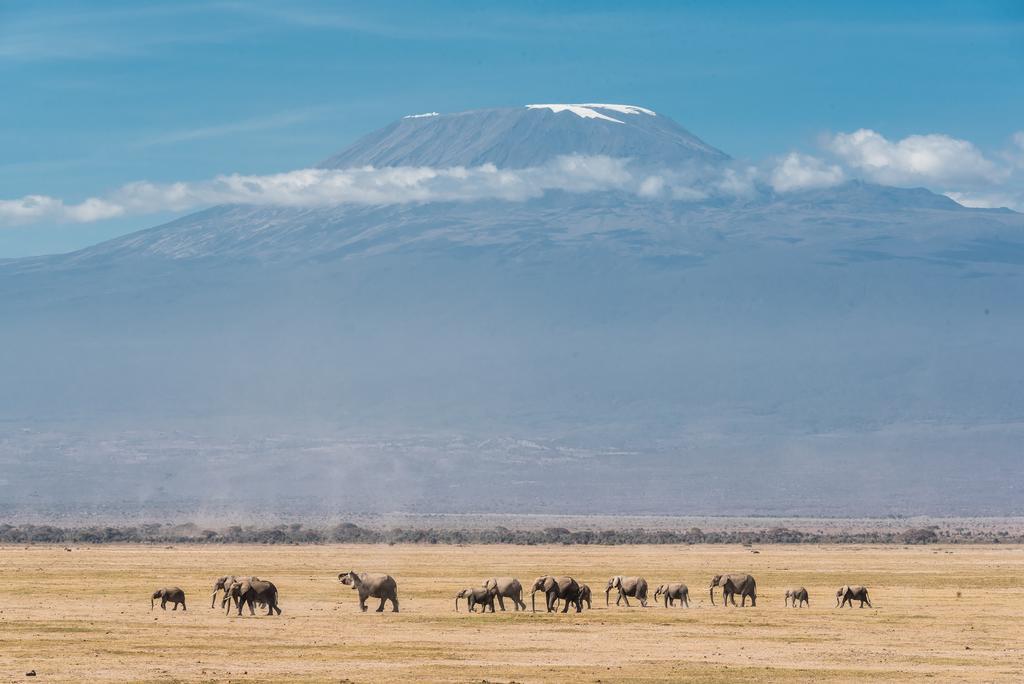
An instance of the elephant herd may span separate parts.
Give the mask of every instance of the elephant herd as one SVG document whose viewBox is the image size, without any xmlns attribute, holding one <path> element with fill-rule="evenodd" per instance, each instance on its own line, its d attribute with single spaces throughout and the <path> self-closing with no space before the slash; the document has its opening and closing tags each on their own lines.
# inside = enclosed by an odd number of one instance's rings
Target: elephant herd
<svg viewBox="0 0 1024 684">
<path fill-rule="evenodd" d="M 278 591 L 274 583 L 251 576 L 226 575 L 215 580 L 210 607 L 215 607 L 218 594 L 222 592 L 221 607 L 229 614 L 233 606 L 241 617 L 243 607 L 248 606 L 251 615 L 255 615 L 255 604 L 267 610 L 267 616 L 280 615 L 282 611 L 278 604 Z M 478 605 L 483 612 L 495 612 L 495 602 L 505 612 L 505 599 L 511 600 L 516 611 L 526 610 L 524 585 L 515 577 L 493 577 L 483 581 L 479 586 L 462 589 L 455 596 L 455 611 L 459 609 L 460 600 L 465 599 L 469 612 L 475 612 Z M 536 613 L 536 593 L 544 594 L 546 612 L 556 612 L 561 604 L 561 612 L 566 613 L 572 606 L 578 614 L 583 610 L 583 603 L 592 608 L 591 588 L 572 577 L 546 575 L 537 578 L 531 585 L 531 610 Z M 397 581 L 388 574 L 360 573 L 351 570 L 338 575 L 338 581 L 358 592 L 360 611 L 367 612 L 367 599 L 379 599 L 376 612 L 383 612 L 387 603 L 391 604 L 392 612 L 399 612 Z M 715 588 L 721 589 L 722 605 L 745 607 L 749 598 L 751 608 L 756 606 L 757 595 L 755 578 L 748 574 L 726 574 L 712 576 L 709 587 L 711 604 L 715 606 Z M 606 582 L 606 606 L 610 606 L 610 592 L 617 590 L 616 605 L 630 606 L 629 599 L 634 598 L 643 608 L 648 606 L 649 584 L 644 577 L 616 575 Z M 680 607 L 689 607 L 689 591 L 687 585 L 679 582 L 661 584 L 654 590 L 653 599 L 656 604 L 660 598 L 667 609 L 679 601 Z M 836 591 L 836 607 L 852 606 L 854 601 L 872 608 L 866 587 L 858 585 L 845 585 Z M 156 590 L 151 596 L 151 610 L 158 598 L 164 611 L 168 602 L 187 611 L 184 591 L 177 586 Z M 809 606 L 809 595 L 804 587 L 796 587 L 785 590 L 783 605 L 797 607 Z M 738 594 L 741 603 L 735 603 Z"/>
</svg>

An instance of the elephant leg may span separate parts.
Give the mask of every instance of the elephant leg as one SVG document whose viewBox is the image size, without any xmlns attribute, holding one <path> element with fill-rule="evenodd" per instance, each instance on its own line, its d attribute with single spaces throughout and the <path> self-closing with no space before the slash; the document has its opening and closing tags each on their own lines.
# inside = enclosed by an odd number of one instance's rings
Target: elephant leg
<svg viewBox="0 0 1024 684">
<path fill-rule="evenodd" d="M 399 613 L 399 605 L 396 593 L 395 595 L 390 596 L 390 600 L 392 604 L 392 612 Z"/>
<path fill-rule="evenodd" d="M 186 604 L 184 600 L 182 600 L 181 604 L 183 611 L 187 611 L 187 608 Z"/>
<path fill-rule="evenodd" d="M 378 607 L 375 612 L 382 612 L 384 611 L 385 601 L 386 600 L 383 596 L 380 598 L 380 602 Z"/>
<path fill-rule="evenodd" d="M 619 600 L 620 599 L 624 601 L 626 607 L 631 607 L 628 601 L 628 598 L 626 594 L 620 590 L 620 594 L 618 599 L 617 600 L 617 605 L 619 605 Z"/>
<path fill-rule="evenodd" d="M 505 607 L 503 599 L 503 595 L 499 593 L 496 598 L 502 612 L 505 612 Z M 493 609 L 493 604 L 492 607 Z"/>
</svg>

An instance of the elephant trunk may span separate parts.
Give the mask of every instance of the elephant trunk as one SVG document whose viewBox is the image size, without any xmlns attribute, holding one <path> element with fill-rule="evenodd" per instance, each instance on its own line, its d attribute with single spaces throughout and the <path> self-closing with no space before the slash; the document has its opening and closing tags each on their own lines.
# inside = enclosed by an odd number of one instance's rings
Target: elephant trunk
<svg viewBox="0 0 1024 684">
<path fill-rule="evenodd" d="M 714 597 L 714 586 L 713 584 L 710 588 L 710 596 L 711 604 L 715 606 Z"/>
<path fill-rule="evenodd" d="M 460 597 L 456 596 L 455 601 L 455 611 L 458 612 L 459 598 Z"/>
<path fill-rule="evenodd" d="M 609 595 L 611 590 L 610 586 L 606 588 L 606 607 L 610 605 L 609 602 Z"/>
<path fill-rule="evenodd" d="M 535 601 L 536 589 L 534 589 L 531 593 L 531 611 L 536 613 L 535 608 Z"/>
<path fill-rule="evenodd" d="M 151 597 L 151 609 L 152 611 L 155 607 L 155 597 Z"/>
</svg>

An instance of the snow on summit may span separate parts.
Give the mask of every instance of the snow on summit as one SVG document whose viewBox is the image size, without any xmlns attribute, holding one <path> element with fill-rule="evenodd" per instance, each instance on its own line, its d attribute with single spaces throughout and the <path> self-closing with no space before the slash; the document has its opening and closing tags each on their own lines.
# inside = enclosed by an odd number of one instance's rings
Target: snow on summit
<svg viewBox="0 0 1024 684">
<path fill-rule="evenodd" d="M 582 118 L 601 119 L 621 124 L 625 122 L 594 110 L 601 109 L 623 114 L 632 115 L 645 114 L 651 116 L 656 116 L 655 111 L 634 105 L 590 103 L 582 104 L 534 104 L 526 105 L 526 109 L 548 109 L 556 113 L 568 111 Z"/>
</svg>

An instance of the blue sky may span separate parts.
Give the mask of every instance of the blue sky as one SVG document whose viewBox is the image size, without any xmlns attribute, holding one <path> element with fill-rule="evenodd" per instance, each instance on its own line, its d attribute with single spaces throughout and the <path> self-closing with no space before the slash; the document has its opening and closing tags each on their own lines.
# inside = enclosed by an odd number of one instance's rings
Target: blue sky
<svg viewBox="0 0 1024 684">
<path fill-rule="evenodd" d="M 623 102 L 644 105 L 673 118 L 710 143 L 738 157 L 759 160 L 798 151 L 813 153 L 832 135 L 870 128 L 890 142 L 921 134 L 941 134 L 970 144 L 994 164 L 1016 153 L 1012 137 L 1024 129 L 1024 2 L 820 3 L 603 3 L 191 3 L 33 3 L 0 1 L 0 201 L 38 194 L 76 203 L 135 181 L 193 182 L 228 173 L 267 174 L 311 166 L 366 133 L 408 113 L 520 105 L 532 102 Z M 174 213 L 155 211 L 90 222 L 47 220 L 0 226 L 0 258 L 63 251 L 162 222 Z M 998 182 L 1016 183 L 1019 173 Z"/>
</svg>

